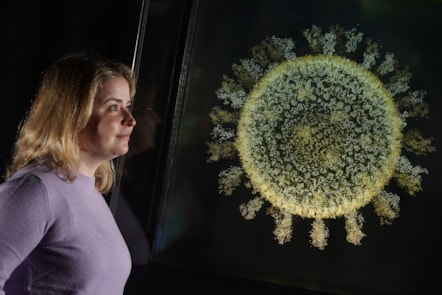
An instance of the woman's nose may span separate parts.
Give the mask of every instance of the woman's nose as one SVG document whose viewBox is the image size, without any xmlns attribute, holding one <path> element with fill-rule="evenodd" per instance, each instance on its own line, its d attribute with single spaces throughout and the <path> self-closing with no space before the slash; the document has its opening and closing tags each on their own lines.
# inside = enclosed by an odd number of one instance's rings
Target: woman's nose
<svg viewBox="0 0 442 295">
<path fill-rule="evenodd" d="M 123 124 L 128 126 L 132 126 L 132 127 L 136 125 L 136 121 L 132 114 L 129 110 L 125 110 L 125 113 L 123 119 Z"/>
</svg>

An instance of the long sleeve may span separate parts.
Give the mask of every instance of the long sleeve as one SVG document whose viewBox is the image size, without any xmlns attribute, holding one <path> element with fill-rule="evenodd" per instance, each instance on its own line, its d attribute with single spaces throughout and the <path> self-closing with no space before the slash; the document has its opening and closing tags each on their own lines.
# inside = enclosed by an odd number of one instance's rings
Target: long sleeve
<svg viewBox="0 0 442 295">
<path fill-rule="evenodd" d="M 50 214 L 48 204 L 47 192 L 39 179 L 29 174 L 28 176 L 12 180 L 5 183 L 0 187 L 0 295 L 2 293 L 5 283 L 17 266 L 21 264 L 31 252 L 40 242 L 47 231 L 50 221 Z"/>
</svg>

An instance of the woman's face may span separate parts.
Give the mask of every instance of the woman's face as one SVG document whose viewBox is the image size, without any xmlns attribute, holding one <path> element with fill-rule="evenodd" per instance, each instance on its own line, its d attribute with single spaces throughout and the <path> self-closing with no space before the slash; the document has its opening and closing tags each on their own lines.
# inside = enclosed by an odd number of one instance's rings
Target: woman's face
<svg viewBox="0 0 442 295">
<path fill-rule="evenodd" d="M 128 153 L 128 144 L 133 128 L 136 123 L 134 118 L 130 112 L 131 101 L 129 86 L 126 80 L 120 77 L 113 77 L 104 81 L 94 100 L 93 110 L 89 121 L 85 129 L 81 131 L 80 135 L 81 149 L 81 159 L 89 166 L 96 164 L 99 165 L 103 162 L 124 154 Z"/>
</svg>

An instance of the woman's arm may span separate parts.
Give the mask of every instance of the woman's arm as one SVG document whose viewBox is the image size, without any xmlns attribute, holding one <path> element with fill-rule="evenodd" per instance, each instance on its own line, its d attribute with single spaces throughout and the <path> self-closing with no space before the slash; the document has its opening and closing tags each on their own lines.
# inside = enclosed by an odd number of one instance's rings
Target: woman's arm
<svg viewBox="0 0 442 295">
<path fill-rule="evenodd" d="M 0 295 L 2 295 L 7 281 L 15 270 L 38 245 L 48 229 L 50 222 L 50 214 L 46 189 L 37 177 L 30 175 L 25 175 L 18 178 L 13 178 L 0 185 Z"/>
</svg>

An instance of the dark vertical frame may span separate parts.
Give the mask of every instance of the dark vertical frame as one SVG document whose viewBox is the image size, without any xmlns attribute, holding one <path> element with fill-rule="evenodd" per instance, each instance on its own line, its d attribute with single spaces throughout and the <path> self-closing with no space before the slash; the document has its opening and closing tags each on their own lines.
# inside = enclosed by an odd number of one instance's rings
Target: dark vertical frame
<svg viewBox="0 0 442 295">
<path fill-rule="evenodd" d="M 143 0 L 138 21 L 138 32 L 132 66 L 138 77 L 137 92 L 134 99 L 134 108 L 150 106 L 157 115 L 160 122 L 154 136 L 155 145 L 149 149 L 130 157 L 126 156 L 116 159 L 117 178 L 116 185 L 109 195 L 111 209 L 118 212 L 129 206 L 129 219 L 138 224 L 134 226 L 142 228 L 147 239 L 152 242 L 154 238 L 156 221 L 160 199 L 158 196 L 163 178 L 164 169 L 163 162 L 168 148 L 173 111 L 175 107 L 177 88 L 183 56 L 183 51 L 190 11 L 193 1 L 189 0 Z M 134 264 L 126 287 L 125 294 L 147 294 L 153 287 L 149 282 L 150 272 L 150 265 L 142 265 Z M 141 116 L 136 127 L 143 129 L 143 120 Z M 117 223 L 121 222 L 121 214 L 117 216 Z M 128 174 L 130 174 L 130 179 L 121 180 Z M 149 253 L 149 248 L 144 248 L 145 253 Z"/>
</svg>

